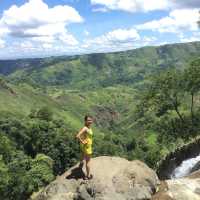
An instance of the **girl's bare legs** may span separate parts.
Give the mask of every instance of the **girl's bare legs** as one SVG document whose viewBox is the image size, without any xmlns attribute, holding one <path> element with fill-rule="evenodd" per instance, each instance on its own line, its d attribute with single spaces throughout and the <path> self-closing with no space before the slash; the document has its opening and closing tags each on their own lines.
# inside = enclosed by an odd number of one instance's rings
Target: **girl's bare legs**
<svg viewBox="0 0 200 200">
<path fill-rule="evenodd" d="M 80 158 L 80 162 L 79 167 L 82 168 L 84 164 L 84 157 L 85 157 L 83 152 L 81 152 Z"/>
<path fill-rule="evenodd" d="M 89 177 L 90 173 L 90 162 L 91 158 L 89 154 L 85 154 L 86 166 L 87 177 Z"/>
</svg>

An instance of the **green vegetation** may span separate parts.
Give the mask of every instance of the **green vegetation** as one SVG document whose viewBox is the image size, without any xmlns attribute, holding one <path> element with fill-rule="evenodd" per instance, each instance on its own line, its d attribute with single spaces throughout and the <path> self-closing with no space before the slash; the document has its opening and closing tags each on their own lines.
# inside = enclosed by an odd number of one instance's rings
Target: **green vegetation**
<svg viewBox="0 0 200 200">
<path fill-rule="evenodd" d="M 77 56 L 37 59 L 10 61 L 0 61 L 0 73 L 7 75 L 12 82 L 17 83 L 27 83 L 31 85 L 35 88 L 40 88 L 44 90 L 48 86 L 55 86 L 61 88 L 70 89 L 89 90 L 97 88 L 120 85 L 125 85 L 130 87 L 132 85 L 140 87 L 140 85 L 148 75 L 163 70 L 174 67 L 183 69 L 185 67 L 194 59 L 198 58 L 199 54 L 200 42 L 194 42 L 194 43 L 166 45 L 158 47 L 146 47 L 134 50 L 124 52 L 101 54 L 94 54 Z"/>
<path fill-rule="evenodd" d="M 0 61 L 0 109 L 1 113 L 0 118 L 0 194 L 3 199 L 26 199 L 33 193 L 53 180 L 55 176 L 61 174 L 79 160 L 79 143 L 74 137 L 83 125 L 84 114 L 90 113 L 94 118 L 93 130 L 95 134 L 94 141 L 94 156 L 109 155 L 121 156 L 130 160 L 137 159 L 143 160 L 151 167 L 155 168 L 158 161 L 167 153 L 181 144 L 190 140 L 199 134 L 200 110 L 199 104 L 200 76 L 200 42 L 183 44 L 166 45 L 159 47 L 149 47 L 123 52 L 103 54 L 96 54 L 66 57 L 55 57 L 40 59 L 30 59 L 11 61 Z"/>
</svg>

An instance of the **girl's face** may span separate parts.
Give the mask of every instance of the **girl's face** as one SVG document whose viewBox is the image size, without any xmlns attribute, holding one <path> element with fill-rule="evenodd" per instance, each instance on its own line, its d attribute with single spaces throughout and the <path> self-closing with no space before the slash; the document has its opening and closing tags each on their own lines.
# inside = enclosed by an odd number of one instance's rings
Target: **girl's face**
<svg viewBox="0 0 200 200">
<path fill-rule="evenodd" d="M 88 117 L 86 121 L 84 122 L 88 125 L 91 125 L 93 123 L 93 119 L 89 117 Z"/>
</svg>

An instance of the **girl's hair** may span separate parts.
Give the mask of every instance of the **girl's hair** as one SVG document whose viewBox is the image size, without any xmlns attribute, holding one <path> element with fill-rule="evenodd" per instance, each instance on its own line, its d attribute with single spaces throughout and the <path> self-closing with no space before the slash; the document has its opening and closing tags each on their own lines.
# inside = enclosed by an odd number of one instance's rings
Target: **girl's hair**
<svg viewBox="0 0 200 200">
<path fill-rule="evenodd" d="M 90 115 L 85 115 L 84 120 L 87 121 L 88 117 L 92 118 L 92 116 Z"/>
</svg>

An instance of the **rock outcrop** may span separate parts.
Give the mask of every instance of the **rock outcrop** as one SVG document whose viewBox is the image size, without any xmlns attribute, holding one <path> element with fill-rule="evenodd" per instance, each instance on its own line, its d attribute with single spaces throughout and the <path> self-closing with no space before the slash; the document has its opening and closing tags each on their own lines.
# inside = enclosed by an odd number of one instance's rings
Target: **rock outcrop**
<svg viewBox="0 0 200 200">
<path fill-rule="evenodd" d="M 159 188 L 159 192 L 154 195 L 152 199 L 153 200 L 200 200 L 200 171 L 197 171 L 191 174 L 186 177 L 181 178 L 177 179 L 166 180 L 161 182 L 161 184 Z"/>
<path fill-rule="evenodd" d="M 183 161 L 188 159 L 194 157 L 198 156 L 200 151 L 200 136 L 198 136 L 191 141 L 176 149 L 165 156 L 158 164 L 157 169 L 157 173 L 160 180 L 163 180 L 171 178 L 172 177 L 170 177 L 175 168 L 180 165 Z M 199 166 L 196 166 L 191 172 L 198 169 Z"/>
<path fill-rule="evenodd" d="M 85 165 L 82 169 L 78 167 L 79 163 L 78 163 L 63 174 L 59 176 L 45 188 L 41 191 L 31 196 L 31 200 L 103 200 L 173 200 L 200 200 L 200 170 L 192 173 L 187 176 L 182 178 L 165 180 L 160 182 L 155 172 L 142 162 L 138 160 L 130 161 L 119 157 L 99 156 L 101 157 L 92 158 L 91 163 L 91 171 L 94 177 L 89 180 L 82 180 L 85 173 L 86 175 Z"/>
<path fill-rule="evenodd" d="M 93 174 L 93 178 L 89 180 L 83 180 L 84 172 L 86 175 L 85 166 L 82 169 L 78 167 L 79 163 L 70 169 L 51 183 L 45 188 L 32 197 L 33 200 L 93 200 L 91 199 L 100 200 L 149 200 L 156 191 L 159 181 L 156 173 L 145 164 L 139 160 L 129 161 L 123 158 L 117 157 L 101 156 L 99 157 L 92 158 L 91 163 L 91 173 Z"/>
</svg>

